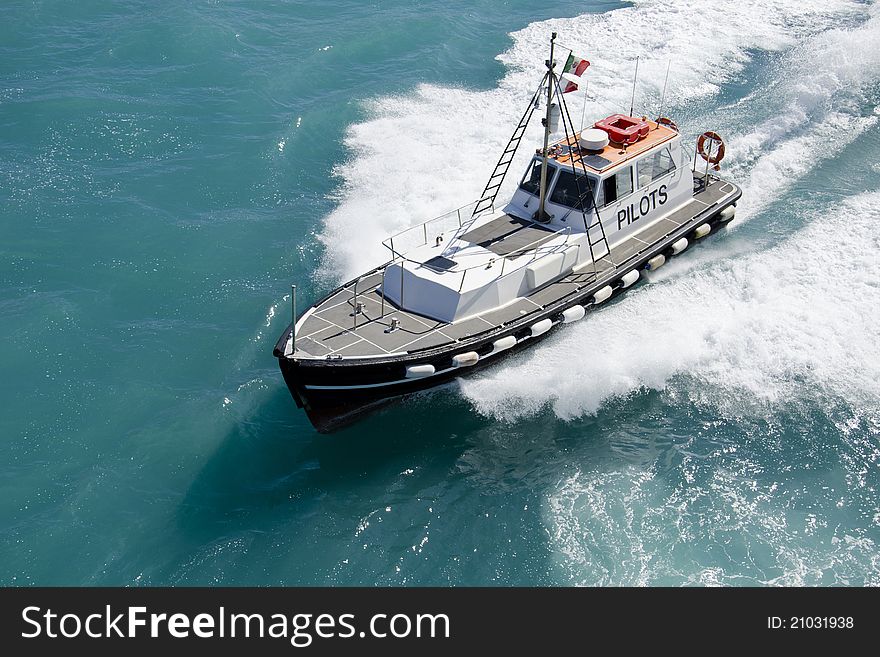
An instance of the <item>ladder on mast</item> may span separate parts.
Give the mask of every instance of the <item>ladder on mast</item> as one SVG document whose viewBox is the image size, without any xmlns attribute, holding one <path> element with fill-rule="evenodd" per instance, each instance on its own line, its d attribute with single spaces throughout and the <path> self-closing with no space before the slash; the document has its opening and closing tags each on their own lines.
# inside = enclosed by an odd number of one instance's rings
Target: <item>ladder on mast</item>
<svg viewBox="0 0 880 657">
<path fill-rule="evenodd" d="M 578 200 L 576 208 L 580 210 L 584 220 L 584 224 L 593 264 L 594 276 L 598 277 L 596 252 L 595 247 L 603 244 L 604 250 L 598 258 L 603 258 L 607 255 L 610 262 L 615 266 L 596 202 L 595 194 L 582 161 L 580 169 L 575 166 L 574 149 L 580 148 L 575 136 L 575 129 L 557 77 L 553 74 L 551 83 L 556 85 L 556 93 L 563 111 L 562 121 L 570 156 L 569 157 L 578 195 Z M 590 221 L 587 218 L 587 207 L 584 203 L 589 202 L 592 209 Z M 599 228 L 599 236 L 594 240 L 591 232 L 597 227 Z M 586 178 L 586 190 L 582 191 L 580 182 Z M 569 135 L 569 126 L 572 130 Z"/>
<path fill-rule="evenodd" d="M 495 167 L 480 197 L 475 206 L 472 217 L 493 206 L 497 196 L 530 120 L 538 106 L 538 99 L 548 75 L 546 73 L 544 78 L 538 86 L 531 99 L 527 108 L 510 138 Z"/>
</svg>

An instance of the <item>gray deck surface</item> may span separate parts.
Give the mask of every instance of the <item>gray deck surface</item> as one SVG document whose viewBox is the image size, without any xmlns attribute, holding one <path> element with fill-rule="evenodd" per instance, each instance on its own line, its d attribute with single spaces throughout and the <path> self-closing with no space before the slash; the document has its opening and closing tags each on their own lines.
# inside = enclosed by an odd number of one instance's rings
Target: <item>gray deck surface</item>
<svg viewBox="0 0 880 657">
<path fill-rule="evenodd" d="M 506 214 L 498 218 L 474 229 L 462 235 L 460 239 L 483 247 L 503 257 L 527 250 L 532 250 L 542 242 L 551 239 L 555 233 L 554 229 L 542 226 L 534 222 L 511 216 Z"/>
<path fill-rule="evenodd" d="M 693 218 L 697 213 L 731 193 L 734 186 L 722 181 L 713 181 L 706 190 L 697 195 L 692 202 L 612 249 L 612 253 L 598 260 L 595 269 L 589 265 L 539 289 L 507 306 L 486 312 L 478 316 L 451 323 L 442 322 L 402 310 L 386 299 L 384 317 L 382 316 L 381 271 L 364 278 L 357 283 L 357 301 L 363 304 L 363 311 L 355 316 L 354 284 L 348 285 L 323 302 L 309 317 L 299 331 L 296 340 L 297 352 L 319 357 L 334 355 L 345 357 L 380 356 L 435 347 L 485 332 L 540 310 L 566 297 L 574 295 L 663 238 Z M 543 235 L 553 235 L 548 229 L 506 215 L 464 235 L 463 239 L 483 245 L 502 256 L 509 255 Z M 399 328 L 389 332 L 392 318 L 399 320 Z"/>
</svg>

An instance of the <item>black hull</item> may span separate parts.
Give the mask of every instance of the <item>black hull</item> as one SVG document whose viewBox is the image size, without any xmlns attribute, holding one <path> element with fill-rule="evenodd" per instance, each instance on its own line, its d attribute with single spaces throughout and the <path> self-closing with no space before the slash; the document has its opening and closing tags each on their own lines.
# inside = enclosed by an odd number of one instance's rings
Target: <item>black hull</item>
<svg viewBox="0 0 880 657">
<path fill-rule="evenodd" d="M 356 385 L 364 381 L 387 381 L 389 369 L 384 366 L 364 364 L 331 372 L 314 370 L 327 367 L 327 362 L 305 363 L 284 358 L 279 359 L 280 368 L 284 379 L 298 407 L 303 408 L 315 429 L 322 433 L 330 433 L 353 423 L 365 415 L 403 399 L 408 395 L 439 387 L 461 377 L 496 364 L 513 354 L 523 350 L 536 343 L 537 337 L 520 343 L 494 358 L 482 361 L 473 366 L 458 369 L 421 379 L 410 379 L 384 386 L 330 390 L 320 389 L 305 389 L 314 380 L 327 380 L 327 375 L 339 385 Z M 392 370 L 399 380 L 404 374 L 406 365 L 402 364 Z M 456 346 L 444 360 L 450 361 L 452 351 L 458 352 L 462 349 Z M 418 363 L 433 362 L 420 357 Z M 495 335 L 488 345 L 500 336 Z"/>
<path fill-rule="evenodd" d="M 278 359 L 284 379 L 297 405 L 304 408 L 312 424 L 319 432 L 329 433 L 392 401 L 413 393 L 436 387 L 499 362 L 509 355 L 530 347 L 559 330 L 562 311 L 574 305 L 587 305 L 588 311 L 593 309 L 588 301 L 599 287 L 610 284 L 613 289 L 612 300 L 628 290 L 620 280 L 621 276 L 632 269 L 643 269 L 648 260 L 660 254 L 672 257 L 671 244 L 682 237 L 692 237 L 697 226 L 707 223 L 714 229 L 725 222 L 719 217 L 724 209 L 735 204 L 741 194 L 738 188 L 735 194 L 697 217 L 681 231 L 677 231 L 618 268 L 609 279 L 601 280 L 578 295 L 564 298 L 524 321 L 498 327 L 461 341 L 422 351 L 381 358 L 331 360 L 309 358 L 293 359 L 283 355 L 293 325 L 288 326 L 276 345 L 274 354 Z M 481 357 L 474 366 L 452 367 L 452 355 L 475 350 Z M 434 367 L 436 374 L 423 378 L 406 379 L 407 366 L 428 364 Z M 517 343 L 509 349 L 490 358 L 482 358 L 492 352 L 493 342 L 511 335 L 517 337 Z M 532 338 L 528 326 L 547 317 L 554 321 L 552 329 Z"/>
</svg>

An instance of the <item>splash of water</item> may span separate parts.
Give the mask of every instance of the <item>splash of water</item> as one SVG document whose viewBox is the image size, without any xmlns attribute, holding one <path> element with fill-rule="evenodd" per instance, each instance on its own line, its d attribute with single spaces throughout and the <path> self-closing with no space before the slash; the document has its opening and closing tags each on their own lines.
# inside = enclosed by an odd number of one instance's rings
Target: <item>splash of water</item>
<svg viewBox="0 0 880 657">
<path fill-rule="evenodd" d="M 723 84 L 742 72 L 753 50 L 782 50 L 830 27 L 863 16 L 864 5 L 843 0 L 797 2 L 780 0 L 768 3 L 755 0 L 716 3 L 645 0 L 611 12 L 534 23 L 513 34 L 514 45 L 499 57 L 509 70 L 496 88 L 485 92 L 423 84 L 410 94 L 377 98 L 366 105 L 370 120 L 350 127 L 344 140 L 352 156 L 334 171 L 343 181 L 338 208 L 326 218 L 320 238 L 326 250 L 319 276 L 335 280 L 350 278 L 387 259 L 380 241 L 396 231 L 468 203 L 478 195 L 540 75 L 550 31 L 559 31 L 560 42 L 591 59 L 588 116 L 593 117 L 628 108 L 631 78 L 636 56 L 640 57 L 641 81 L 636 105 L 646 111 L 658 103 L 667 63 L 672 62 L 667 107 L 714 95 Z M 522 148 L 499 198 L 507 196 L 529 157 L 529 148 Z M 538 144 L 540 127 L 535 121 L 524 142 Z"/>
<path fill-rule="evenodd" d="M 535 413 L 549 404 L 562 419 L 594 412 L 607 400 L 642 388 L 665 389 L 671 378 L 682 372 L 714 385 L 747 391 L 751 400 L 769 403 L 791 393 L 791 380 L 831 387 L 838 395 L 878 394 L 879 362 L 861 362 L 877 335 L 878 294 L 871 277 L 870 261 L 877 248 L 876 238 L 853 239 L 852 235 L 872 235 L 877 216 L 875 195 L 867 194 L 802 218 L 815 224 L 772 250 L 754 255 L 732 254 L 719 247 L 713 255 L 674 265 L 654 279 L 658 286 L 643 289 L 510 366 L 462 382 L 463 393 L 482 412 L 504 420 Z M 832 30 L 806 40 L 784 58 L 768 85 L 773 90 L 770 115 L 784 105 L 797 120 L 784 120 L 767 147 L 773 121 L 768 118 L 733 141 L 733 174 L 745 188 L 738 223 L 756 215 L 823 160 L 832 157 L 878 121 L 876 115 L 859 116 L 860 90 L 874 83 L 880 66 L 880 17 L 872 6 L 870 19 L 855 28 Z M 806 62 L 823 61 L 824 72 L 817 77 Z M 840 326 L 847 326 L 847 336 L 840 335 Z"/>
<path fill-rule="evenodd" d="M 385 258 L 379 243 L 389 233 L 474 199 L 541 69 L 548 32 L 558 30 L 562 43 L 591 58 L 589 115 L 599 114 L 628 105 L 630 77 L 635 57 L 640 56 L 642 104 L 658 99 L 667 61 L 673 64 L 668 98 L 679 105 L 716 94 L 721 86 L 743 74 L 754 50 L 779 52 L 774 69 L 749 101 L 713 110 L 712 122 L 731 123 L 730 173 L 745 189 L 737 223 L 756 215 L 802 177 L 876 123 L 879 117 L 859 115 L 860 89 L 874 82 L 880 63 L 880 20 L 876 7 L 847 1 L 702 3 L 645 1 L 612 12 L 534 23 L 513 35 L 514 46 L 498 57 L 509 69 L 495 90 L 481 91 L 422 85 L 413 94 L 375 99 L 369 104 L 370 120 L 350 127 L 346 142 L 354 157 L 336 170 L 344 182 L 339 207 L 327 218 L 321 238 L 327 249 L 321 273 L 334 279 L 353 276 Z M 835 234 L 827 222 L 766 253 L 696 270 L 686 281 L 669 276 L 659 287 L 640 290 L 514 364 L 462 383 L 463 394 L 482 412 L 500 418 L 520 417 L 550 405 L 561 418 L 594 412 L 605 400 L 645 387 L 664 389 L 671 377 L 683 372 L 747 390 L 756 398 L 769 402 L 785 392 L 783 371 L 843 385 L 845 377 L 829 368 L 842 368 L 858 354 L 856 347 L 833 339 L 834 327 L 824 315 L 841 285 L 857 309 L 852 319 L 860 326 L 872 289 L 850 295 L 853 272 L 846 268 L 816 274 L 815 268 L 791 269 L 790 262 L 822 262 L 826 248 L 838 248 L 837 264 L 865 257 L 857 243 L 847 260 L 838 250 L 853 225 L 838 222 Z M 837 365 L 799 360 L 829 338 L 839 349 Z M 872 211 L 864 196 L 846 214 Z M 586 349 L 594 335 L 604 335 L 602 349 Z M 772 337 L 767 340 L 752 339 L 763 331 Z M 864 336 L 875 336 L 868 320 Z"/>
<path fill-rule="evenodd" d="M 606 399 L 645 387 L 663 390 L 674 375 L 687 373 L 694 389 L 736 390 L 737 395 L 718 394 L 715 400 L 728 414 L 743 411 L 729 406 L 746 399 L 764 404 L 822 390 L 874 409 L 880 394 L 880 356 L 874 347 L 880 340 L 880 288 L 876 284 L 874 260 L 880 241 L 873 229 L 880 220 L 880 193 L 872 192 L 849 199 L 839 208 L 824 208 L 807 227 L 775 248 L 702 270 L 639 291 L 624 302 L 607 308 L 513 365 L 461 382 L 462 390 L 479 411 L 504 420 L 537 412 L 549 403 L 562 419 L 595 412 Z M 859 240 L 850 239 L 853 233 L 866 237 Z"/>
</svg>

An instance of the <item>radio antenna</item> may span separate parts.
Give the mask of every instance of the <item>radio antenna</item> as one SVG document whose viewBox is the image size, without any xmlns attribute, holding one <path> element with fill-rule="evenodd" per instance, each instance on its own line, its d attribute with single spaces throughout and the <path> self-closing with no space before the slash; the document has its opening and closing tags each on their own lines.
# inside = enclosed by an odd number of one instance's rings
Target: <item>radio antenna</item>
<svg viewBox="0 0 880 657">
<path fill-rule="evenodd" d="M 583 132 L 585 118 L 585 114 L 587 102 L 589 82 L 586 80 L 584 91 L 584 99 L 582 111 L 581 130 Z"/>
<path fill-rule="evenodd" d="M 639 58 L 637 55 L 635 70 L 633 85 L 633 90 L 632 95 L 631 106 L 629 115 L 633 117 L 634 105 L 634 99 L 635 95 L 639 64 Z"/>
<path fill-rule="evenodd" d="M 665 102 L 665 98 L 667 87 L 671 63 L 671 59 L 668 63 L 667 68 L 661 100 L 659 113 L 658 114 L 658 121 L 663 115 L 663 109 Z"/>
</svg>

